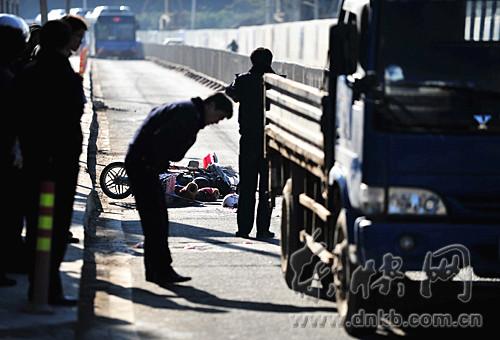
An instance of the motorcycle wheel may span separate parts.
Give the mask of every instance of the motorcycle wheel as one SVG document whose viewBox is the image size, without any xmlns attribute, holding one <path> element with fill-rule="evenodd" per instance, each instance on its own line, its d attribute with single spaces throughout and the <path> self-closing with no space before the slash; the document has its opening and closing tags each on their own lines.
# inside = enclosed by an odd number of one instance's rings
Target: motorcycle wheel
<svg viewBox="0 0 500 340">
<path fill-rule="evenodd" d="M 100 184 L 101 188 L 106 195 L 111 198 L 116 199 L 123 199 L 127 197 L 131 194 L 131 190 L 125 168 L 124 162 L 112 162 L 105 167 L 102 171 L 100 177 Z"/>
</svg>

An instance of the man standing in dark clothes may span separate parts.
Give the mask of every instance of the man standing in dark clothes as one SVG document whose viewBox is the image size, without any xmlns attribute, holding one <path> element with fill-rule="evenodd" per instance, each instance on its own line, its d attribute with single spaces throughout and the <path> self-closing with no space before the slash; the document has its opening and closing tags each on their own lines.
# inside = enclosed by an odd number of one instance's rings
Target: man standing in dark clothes
<svg viewBox="0 0 500 340">
<path fill-rule="evenodd" d="M 85 34 L 88 29 L 88 27 L 85 21 L 82 17 L 75 15 L 69 14 L 60 19 L 69 25 L 71 29 L 71 35 L 70 42 L 68 45 L 67 53 L 68 57 L 79 49 Z M 73 243 L 79 243 L 79 238 L 73 237 L 73 233 L 69 230 L 68 237 L 68 242 Z M 82 92 L 84 102 L 87 100 Z"/>
<path fill-rule="evenodd" d="M 152 110 L 139 130 L 130 145 L 126 156 L 125 165 L 131 188 L 135 198 L 136 206 L 140 216 L 144 237 L 144 259 L 146 280 L 164 286 L 172 283 L 188 281 L 190 277 L 184 277 L 175 272 L 171 265 L 172 260 L 168 244 L 169 223 L 165 196 L 161 188 L 159 177 L 160 173 L 168 170 L 170 161 L 180 161 L 195 142 L 198 131 L 207 125 L 214 124 L 225 118 L 229 119 L 232 115 L 232 102 L 222 93 L 216 93 L 203 100 L 199 98 L 164 105 L 157 107 Z"/>
<path fill-rule="evenodd" d="M 49 277 L 49 303 L 53 305 L 76 305 L 76 300 L 66 298 L 63 293 L 59 270 L 66 251 L 68 234 L 72 219 L 73 205 L 79 169 L 79 157 L 81 153 L 83 137 L 79 120 L 83 114 L 84 102 L 83 88 L 81 79 L 73 70 L 67 57 L 70 43 L 71 29 L 67 23 L 57 20 L 47 22 L 42 28 L 40 35 L 40 50 L 34 62 L 28 65 L 19 76 L 17 91 L 19 97 L 29 95 L 29 100 L 23 100 L 20 106 L 20 140 L 27 186 L 27 240 L 31 255 L 32 263 L 31 267 L 29 297 L 33 295 L 33 277 L 40 189 L 40 183 L 46 180 L 53 181 L 55 186 L 55 199 L 54 206 L 50 272 Z"/>
<path fill-rule="evenodd" d="M 264 119 L 263 96 L 263 73 L 275 73 L 271 67 L 272 59 L 272 54 L 270 50 L 263 48 L 257 48 L 250 56 L 252 67 L 247 73 L 239 74 L 230 86 L 226 88 L 226 93 L 235 101 L 240 103 L 239 110 L 240 141 L 239 164 L 239 197 L 237 215 L 238 230 L 236 236 L 247 238 L 253 227 L 257 184 L 259 188 L 259 198 L 256 221 L 257 231 L 257 238 L 273 238 L 275 234 L 269 231 L 271 213 L 270 209 L 267 189 L 268 181 L 268 166 L 264 156 Z"/>
<path fill-rule="evenodd" d="M 0 51 L 0 104 L 2 108 L 2 121 L 0 135 L 1 140 L 0 147 L 0 160 L 1 172 L 6 179 L 3 183 L 2 187 L 4 195 L 8 198 L 4 204 L 3 217 L 0 229 L 0 286 L 10 286 L 15 285 L 16 281 L 6 277 L 7 263 L 20 259 L 22 245 L 21 232 L 23 226 L 22 213 L 19 194 L 20 179 L 19 170 L 15 163 L 15 152 L 16 138 L 14 117 L 16 116 L 16 104 L 13 100 L 14 72 L 14 63 L 23 53 L 29 34 L 28 25 L 19 17 L 8 14 L 0 14 L 0 40 L 2 44 Z"/>
</svg>

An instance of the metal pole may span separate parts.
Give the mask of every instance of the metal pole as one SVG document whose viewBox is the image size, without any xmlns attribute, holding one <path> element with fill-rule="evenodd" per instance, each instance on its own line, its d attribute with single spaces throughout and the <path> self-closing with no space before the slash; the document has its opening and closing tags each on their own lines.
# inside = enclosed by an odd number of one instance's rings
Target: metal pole
<svg viewBox="0 0 500 340">
<path fill-rule="evenodd" d="M 66 14 L 69 14 L 71 6 L 71 0 L 65 0 L 65 8 Z"/>
<path fill-rule="evenodd" d="M 271 22 L 271 0 L 266 0 L 265 5 L 265 22 L 266 24 L 270 24 Z"/>
<path fill-rule="evenodd" d="M 87 9 L 88 8 L 87 5 L 87 0 L 82 0 L 82 7 L 83 9 Z"/>
<path fill-rule="evenodd" d="M 191 7 L 191 29 L 195 29 L 196 11 L 196 0 L 192 0 Z"/>
<path fill-rule="evenodd" d="M 319 19 L 319 0 L 314 0 L 314 18 L 315 20 Z"/>
<path fill-rule="evenodd" d="M 40 0 L 40 5 L 41 21 L 42 25 L 46 23 L 48 20 L 48 11 L 47 0 Z"/>
</svg>

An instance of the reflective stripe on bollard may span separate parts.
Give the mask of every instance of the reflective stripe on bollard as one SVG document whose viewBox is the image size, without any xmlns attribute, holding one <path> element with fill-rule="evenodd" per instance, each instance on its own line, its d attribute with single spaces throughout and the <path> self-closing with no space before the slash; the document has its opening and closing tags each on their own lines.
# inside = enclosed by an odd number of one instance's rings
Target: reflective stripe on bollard
<svg viewBox="0 0 500 340">
<path fill-rule="evenodd" d="M 55 186 L 53 181 L 42 181 L 40 189 L 39 214 L 36 247 L 36 253 L 34 279 L 33 292 L 33 299 L 26 311 L 32 313 L 52 313 L 53 311 L 48 304 L 48 296 L 50 272 L 50 263 L 52 240 L 53 214 L 55 198 L 54 191 Z"/>
</svg>

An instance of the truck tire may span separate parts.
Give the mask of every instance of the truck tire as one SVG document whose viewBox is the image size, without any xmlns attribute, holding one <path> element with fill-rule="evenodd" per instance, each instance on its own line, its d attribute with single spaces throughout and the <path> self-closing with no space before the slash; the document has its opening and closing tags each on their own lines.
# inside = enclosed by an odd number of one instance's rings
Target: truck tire
<svg viewBox="0 0 500 340">
<path fill-rule="evenodd" d="M 296 225 L 294 215 L 294 203 L 292 191 L 292 180 L 291 178 L 286 181 L 283 191 L 281 225 L 281 269 L 288 287 L 293 289 L 292 284 L 294 276 L 294 272 L 290 264 L 290 257 L 299 247 L 299 232 Z"/>
<path fill-rule="evenodd" d="M 373 299 L 364 299 L 360 288 L 355 294 L 351 289 L 351 281 L 352 275 L 358 265 L 352 262 L 349 256 L 348 251 L 349 246 L 347 230 L 346 211 L 342 209 L 337 220 L 334 237 L 334 250 L 335 260 L 334 277 L 335 291 L 337 310 L 347 333 L 353 336 L 361 336 L 373 334 L 377 330 L 377 325 L 353 325 L 351 322 L 352 316 L 363 308 L 368 314 L 372 309 Z"/>
</svg>

